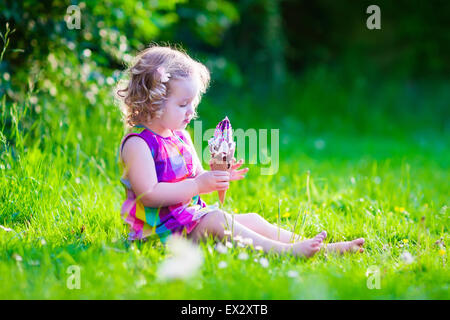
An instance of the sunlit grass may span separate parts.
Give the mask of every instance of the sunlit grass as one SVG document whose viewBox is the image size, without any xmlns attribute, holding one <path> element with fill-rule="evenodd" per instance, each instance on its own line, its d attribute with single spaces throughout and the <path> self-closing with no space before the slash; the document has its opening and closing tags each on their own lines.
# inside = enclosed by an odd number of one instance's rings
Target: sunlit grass
<svg viewBox="0 0 450 320">
<path fill-rule="evenodd" d="M 224 254 L 216 250 L 212 239 L 201 245 L 205 260 L 198 274 L 188 280 L 164 281 L 157 278 L 157 268 L 167 255 L 165 248 L 156 242 L 130 244 L 119 211 L 125 194 L 119 182 L 120 173 L 117 164 L 117 150 L 123 131 L 118 111 L 104 91 L 94 107 L 85 100 L 81 92 L 75 92 L 72 100 L 66 102 L 61 118 L 57 107 L 49 102 L 41 113 L 31 116 L 29 107 L 2 103 L 2 142 L 0 166 L 0 224 L 6 228 L 0 228 L 0 298 L 98 299 L 102 298 L 161 299 L 449 299 L 448 244 L 448 196 L 449 166 L 448 133 L 432 127 L 415 131 L 399 126 L 387 132 L 358 134 L 352 120 L 338 117 L 340 126 L 316 126 L 309 120 L 286 115 L 266 120 L 257 111 L 259 107 L 250 96 L 227 98 L 240 107 L 228 110 L 234 128 L 280 128 L 280 166 L 276 175 L 261 176 L 261 164 L 251 165 L 246 180 L 232 183 L 223 208 L 231 213 L 258 212 L 271 222 L 297 232 L 303 237 L 310 237 L 322 230 L 329 232 L 326 242 L 365 237 L 365 253 L 339 257 L 320 253 L 308 261 L 287 256 L 267 255 L 235 245 Z M 204 120 L 204 129 L 214 126 L 228 112 L 210 97 L 200 105 L 200 120 Z M 66 285 L 69 265 L 81 266 L 81 290 L 69 290 Z M 380 267 L 381 289 L 368 290 L 366 271 L 371 266 Z M 316 87 L 302 93 L 301 106 L 312 104 Z M 217 193 L 202 196 L 207 203 L 218 202 Z M 409 252 L 414 259 L 412 263 L 401 259 L 403 252 Z M 238 115 L 241 110 L 256 117 L 250 118 Z M 268 267 L 260 262 L 263 257 L 268 260 Z M 385 115 L 386 128 L 392 119 Z M 321 115 L 327 121 L 328 113 Z"/>
</svg>

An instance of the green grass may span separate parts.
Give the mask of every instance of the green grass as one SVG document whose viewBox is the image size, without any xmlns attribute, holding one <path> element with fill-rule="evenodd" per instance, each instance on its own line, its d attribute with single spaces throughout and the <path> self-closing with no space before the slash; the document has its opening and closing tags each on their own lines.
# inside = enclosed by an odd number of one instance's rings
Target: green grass
<svg viewBox="0 0 450 320">
<path fill-rule="evenodd" d="M 58 96 L 39 95 L 40 112 L 36 113 L 36 103 L 28 100 L 22 105 L 2 102 L 2 145 L 0 163 L 0 224 L 15 231 L 0 230 L 0 298 L 5 299 L 300 299 L 449 299 L 448 251 L 441 251 L 435 242 L 441 238 L 446 246 L 449 241 L 448 226 L 449 136 L 441 117 L 390 112 L 389 108 L 398 103 L 399 110 L 412 101 L 440 107 L 447 94 L 441 87 L 422 91 L 423 95 L 412 99 L 399 82 L 377 88 L 377 100 L 370 100 L 370 86 L 342 86 L 330 75 L 319 72 L 317 76 L 292 83 L 283 98 L 268 100 L 261 113 L 261 103 L 254 94 L 230 93 L 221 97 L 213 92 L 204 98 L 199 110 L 204 129 L 212 127 L 227 114 L 235 128 L 280 128 L 280 167 L 276 175 L 266 176 L 260 174 L 261 165 L 251 165 L 246 180 L 231 183 L 224 209 L 230 212 L 257 212 L 273 223 L 278 223 L 278 209 L 281 215 L 280 225 L 309 238 L 322 230 L 328 230 L 327 242 L 363 237 L 366 241 L 364 254 L 338 256 L 319 254 L 308 260 L 251 251 L 236 246 L 225 255 L 215 251 L 212 239 L 201 245 L 205 260 L 199 273 L 192 279 L 165 282 L 157 279 L 157 268 L 167 255 L 166 248 L 155 242 L 129 244 L 127 230 L 120 219 L 120 207 L 124 197 L 117 160 L 117 148 L 123 133 L 119 112 L 111 100 L 108 86 L 100 88 L 95 105 L 88 102 L 81 89 L 68 93 L 66 88 L 58 87 Z M 66 285 L 69 265 L 81 266 L 81 290 L 69 290 Z M 381 271 L 381 289 L 368 290 L 366 271 L 372 265 Z M 409 265 L 399 257 L 406 250 L 416 259 Z M 201 196 L 209 204 L 217 201 L 216 193 Z M 266 256 L 270 266 L 266 268 L 254 260 Z M 248 251 L 249 259 L 239 260 L 238 253 Z M 288 277 L 289 271 L 296 271 L 299 277 Z M 355 105 L 368 106 L 357 113 Z M 220 261 L 226 261 L 227 267 L 219 268 Z M 354 106 L 346 110 L 349 100 Z"/>
</svg>

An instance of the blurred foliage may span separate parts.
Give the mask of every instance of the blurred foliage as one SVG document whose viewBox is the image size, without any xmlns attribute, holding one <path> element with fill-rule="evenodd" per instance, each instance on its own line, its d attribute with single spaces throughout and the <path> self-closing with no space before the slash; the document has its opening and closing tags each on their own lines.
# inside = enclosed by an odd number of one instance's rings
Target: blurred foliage
<svg viewBox="0 0 450 320">
<path fill-rule="evenodd" d="M 380 76 L 384 74 L 389 77 L 417 77 L 444 76 L 450 73 L 450 65 L 448 58 L 450 54 L 450 21 L 450 2 L 435 0 L 427 1 L 416 0 L 406 1 L 398 1 L 380 0 L 375 2 L 366 0 L 357 2 L 349 0 L 335 1 L 326 0 L 308 1 L 285 0 L 281 2 L 281 9 L 288 46 L 285 50 L 288 63 L 293 70 L 303 70 L 307 65 L 320 63 L 335 64 L 348 60 L 348 67 Z M 366 12 L 367 7 L 373 4 L 379 5 L 381 13 L 381 30 L 369 30 L 366 26 L 366 21 L 369 16 Z"/>
<path fill-rule="evenodd" d="M 298 0 L 170 0 L 124 1 L 0 0 L 0 223 L 15 232 L 2 232 L 1 245 L 6 248 L 0 259 L 0 280 L 4 279 L 1 294 L 8 297 L 49 298 L 98 298 L 134 298 L 284 298 L 302 299 L 367 297 L 374 298 L 447 298 L 449 283 L 443 256 L 433 244 L 444 236 L 448 244 L 448 190 L 450 130 L 449 35 L 449 3 L 442 1 L 376 1 L 381 8 L 382 30 L 368 30 L 365 26 L 369 1 Z M 229 268 L 217 270 L 211 256 L 200 282 L 154 285 L 153 264 L 164 257 L 150 245 L 141 251 L 125 245 L 126 231 L 118 212 L 123 189 L 119 185 L 118 146 L 124 134 L 119 111 L 113 99 L 113 89 L 131 57 L 151 42 L 176 44 L 211 69 L 212 84 L 199 109 L 203 129 L 212 128 L 227 114 L 235 128 L 280 129 L 280 170 L 276 175 L 265 176 L 252 169 L 240 192 L 229 192 L 229 209 L 263 213 L 272 222 L 277 221 L 275 204 L 282 200 L 287 213 L 308 207 L 309 212 L 303 235 L 309 236 L 321 230 L 332 230 L 331 239 L 367 236 L 368 253 L 360 258 L 336 259 L 330 256 L 306 263 L 272 260 L 273 274 L 254 268 L 253 260 L 228 260 Z M 87 277 L 82 291 L 66 289 L 60 282 L 64 264 L 82 261 Z M 367 291 L 362 267 L 381 262 L 385 265 L 383 291 Z M 422 260 L 410 266 L 402 265 L 398 258 L 405 242 L 397 243 L 409 239 L 411 252 Z M 80 29 L 68 29 L 65 16 L 70 5 L 78 5 L 81 14 Z M 301 285 L 281 274 L 299 267 L 298 273 L 319 276 L 301 279 Z M 130 286 L 129 270 L 141 277 L 143 272 L 149 284 Z M 422 216 L 427 218 L 426 235 L 420 236 Z M 207 203 L 216 202 L 216 194 L 204 195 Z M 283 215 L 286 226 L 296 228 L 296 223 Z M 307 190 L 311 172 L 312 206 Z M 115 276 L 105 278 L 102 268 Z M 271 284 L 261 290 L 261 283 Z M 385 243 L 392 247 L 385 252 Z M 235 281 L 220 281 L 227 277 Z"/>
<path fill-rule="evenodd" d="M 232 4 L 225 2 L 198 1 L 189 5 L 184 0 L 162 1 L 129 1 L 125 2 L 116 0 L 102 1 L 90 1 L 78 3 L 81 21 L 79 29 L 71 29 L 66 25 L 76 17 L 69 10 L 67 1 L 48 1 L 33 1 L 11 2 L 1 5 L 0 25 L 4 26 L 6 21 L 17 31 L 11 45 L 25 50 L 24 54 L 11 54 L 8 58 L 8 63 L 3 63 L 1 72 L 15 73 L 21 69 L 26 69 L 28 73 L 31 66 L 36 71 L 43 68 L 50 62 L 51 66 L 60 69 L 58 63 L 64 60 L 71 60 L 72 71 L 82 68 L 87 58 L 93 63 L 98 72 L 124 68 L 124 63 L 130 62 L 133 55 L 152 41 L 165 41 L 174 43 L 179 41 L 171 41 L 183 30 L 197 38 L 199 42 L 215 46 L 220 42 L 223 31 L 238 19 L 238 13 Z M 219 68 L 223 68 L 223 63 L 213 60 L 208 63 L 212 69 L 219 63 Z M 187 19 L 192 23 L 184 23 Z M 72 4 L 78 4 L 72 0 Z"/>
<path fill-rule="evenodd" d="M 122 70 L 124 63 L 129 62 L 132 56 L 151 42 L 178 44 L 203 61 L 214 72 L 213 80 L 224 85 L 256 87 L 263 93 L 275 86 L 276 91 L 286 82 L 286 69 L 293 73 L 304 72 L 310 66 L 321 64 L 337 65 L 345 64 L 349 71 L 355 70 L 382 75 L 410 77 L 446 76 L 450 71 L 450 65 L 447 58 L 450 54 L 449 27 L 450 3 L 441 1 L 377 1 L 381 9 L 382 30 L 368 30 L 365 25 L 368 15 L 365 9 L 372 3 L 368 1 L 355 2 L 348 0 L 341 1 L 319 0 L 314 2 L 291 0 L 209 0 L 125 1 L 114 0 L 92 1 L 31 0 L 15 1 L 1 0 L 0 27 L 4 26 L 7 21 L 15 32 L 11 47 L 24 49 L 23 53 L 11 53 L 0 67 L 2 73 L 15 74 L 24 68 L 27 74 L 32 68 L 35 72 L 48 64 L 49 55 L 54 54 L 52 60 L 72 60 L 72 69 L 81 68 L 85 58 L 89 58 L 100 71 Z M 69 5 L 77 5 L 80 9 L 81 24 L 79 29 L 70 29 L 66 26 Z"/>
<path fill-rule="evenodd" d="M 188 32 L 201 43 L 215 45 L 219 42 L 225 29 L 239 18 L 238 12 L 231 3 L 204 1 L 189 3 L 181 0 L 165 1 L 104 1 L 70 2 L 79 7 L 80 28 L 68 28 L 69 23 L 75 22 L 76 14 L 70 10 L 69 4 L 65 1 L 26 1 L 1 3 L 0 32 L 6 33 L 4 26 L 8 23 L 14 34 L 10 39 L 10 48 L 18 48 L 23 50 L 6 50 L 5 58 L 0 65 L 0 95 L 10 101 L 21 104 L 23 110 L 28 109 L 28 116 L 19 124 L 22 130 L 31 128 L 34 119 L 41 118 L 44 130 L 50 130 L 49 120 L 57 114 L 61 117 L 61 123 L 70 124 L 70 111 L 66 103 L 72 99 L 78 99 L 79 103 L 94 107 L 100 101 L 112 104 L 112 89 L 135 53 L 154 41 L 164 44 L 168 43 L 186 49 L 182 42 L 170 40 L 183 31 Z M 238 73 L 238 69 L 232 62 L 220 57 L 211 56 L 201 60 L 213 71 L 222 70 L 214 75 L 216 79 L 222 75 L 223 81 L 236 76 L 229 73 Z M 11 104 L 7 103 L 3 121 L 7 129 L 13 127 L 14 118 L 11 113 Z M 192 20 L 196 23 L 186 24 L 181 20 Z M 92 111 L 87 107 L 86 119 Z M 195 50 L 188 52 L 195 56 Z M 30 108 L 23 108 L 26 103 Z"/>
<path fill-rule="evenodd" d="M 206 64 L 212 75 L 211 94 L 217 103 L 222 103 L 230 92 L 250 91 L 258 105 L 267 105 L 270 97 L 285 96 L 289 90 L 303 88 L 294 101 L 276 102 L 276 114 L 283 110 L 286 116 L 314 122 L 324 116 L 346 118 L 344 123 L 353 119 L 361 129 L 371 127 L 374 113 L 401 116 L 426 110 L 439 121 L 439 128 L 448 128 L 448 108 L 444 100 L 427 98 L 435 92 L 441 97 L 446 97 L 448 83 L 440 81 L 450 73 L 450 55 L 449 22 L 450 4 L 440 1 L 380 1 L 382 30 L 367 30 L 366 25 L 368 1 L 354 2 L 347 0 L 337 2 L 328 0 L 308 1 L 278 0 L 213 0 L 121 1 L 117 0 L 91 1 L 32 0 L 14 1 L 0 0 L 0 32 L 6 35 L 5 25 L 9 23 L 9 49 L 2 43 L 3 59 L 0 63 L 0 96 L 7 106 L 1 117 L 7 132 L 12 130 L 14 119 L 11 107 L 16 102 L 27 115 L 18 126 L 23 130 L 42 125 L 41 130 L 51 130 L 50 118 L 60 116 L 62 125 L 69 125 L 73 110 L 67 107 L 69 101 L 76 99 L 88 119 L 94 108 L 101 106 L 114 106 L 112 91 L 126 65 L 136 53 L 150 43 L 171 44 L 187 50 L 190 55 Z M 68 9 L 70 5 L 77 5 L 80 10 L 80 29 L 70 29 L 66 23 L 75 17 Z M 355 105 L 351 98 L 359 95 L 371 102 L 364 105 Z M 241 105 L 227 106 L 231 114 L 241 112 Z M 396 97 L 408 97 L 410 103 L 398 102 Z M 377 90 L 383 86 L 383 98 L 377 97 Z M 324 98 L 324 91 L 334 99 Z M 39 117 L 41 124 L 33 122 Z M 253 109 L 244 112 L 251 114 Z"/>
</svg>

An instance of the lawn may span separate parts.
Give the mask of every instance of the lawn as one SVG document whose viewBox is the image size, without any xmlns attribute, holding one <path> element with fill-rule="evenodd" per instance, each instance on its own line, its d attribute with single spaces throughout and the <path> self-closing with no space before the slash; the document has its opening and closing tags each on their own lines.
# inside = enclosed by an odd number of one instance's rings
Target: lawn
<svg viewBox="0 0 450 320">
<path fill-rule="evenodd" d="M 191 278 L 171 281 L 158 278 L 158 267 L 168 256 L 167 249 L 157 242 L 131 243 L 127 241 L 127 230 L 120 217 L 120 207 L 124 197 L 117 160 L 117 148 L 123 133 L 119 112 L 110 97 L 111 85 L 97 88 L 95 103 L 86 99 L 83 91 L 57 87 L 58 95 L 36 105 L 31 91 L 29 101 L 23 105 L 2 103 L 0 178 L 0 247 L 0 299 L 347 299 L 449 299 L 450 274 L 448 268 L 449 218 L 448 209 L 449 153 L 448 113 L 448 88 L 443 85 L 433 88 L 395 82 L 385 85 L 372 86 L 370 82 L 359 81 L 343 86 L 332 74 L 320 71 L 301 79 L 292 79 L 282 98 L 259 99 L 251 92 L 208 93 L 200 105 L 199 114 L 204 128 L 212 128 L 227 114 L 235 129 L 279 129 L 279 170 L 273 175 L 261 175 L 262 163 L 250 164 L 246 179 L 232 183 L 223 208 L 231 213 L 258 212 L 271 222 L 296 232 L 303 237 L 310 237 L 322 230 L 329 232 L 326 242 L 365 237 L 365 253 L 340 256 L 320 253 L 308 260 L 253 251 L 234 244 L 225 254 L 216 250 L 212 239 L 202 244 L 203 262 L 198 272 Z M 80 266 L 80 289 L 68 289 L 68 267 Z M 216 192 L 201 196 L 210 205 L 218 200 Z M 373 275 L 379 275 L 379 288 L 369 289 Z M 419 112 L 409 104 L 426 105 Z"/>
</svg>

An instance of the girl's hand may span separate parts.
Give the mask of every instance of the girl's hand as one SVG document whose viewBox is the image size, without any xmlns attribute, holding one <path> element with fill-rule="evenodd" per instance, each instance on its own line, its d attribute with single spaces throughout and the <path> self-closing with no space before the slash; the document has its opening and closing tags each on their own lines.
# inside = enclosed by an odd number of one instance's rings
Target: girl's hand
<svg viewBox="0 0 450 320">
<path fill-rule="evenodd" d="M 245 168 L 240 170 L 235 170 L 242 166 L 243 163 L 243 159 L 239 160 L 240 161 L 236 163 L 236 159 L 234 158 L 233 158 L 231 167 L 230 176 L 230 181 L 239 180 L 241 180 L 245 178 L 245 173 L 248 172 L 249 168 Z"/>
<path fill-rule="evenodd" d="M 196 183 L 198 191 L 198 194 L 210 193 L 217 190 L 225 190 L 229 188 L 230 173 L 226 171 L 204 171 L 194 178 L 194 180 Z"/>
</svg>

